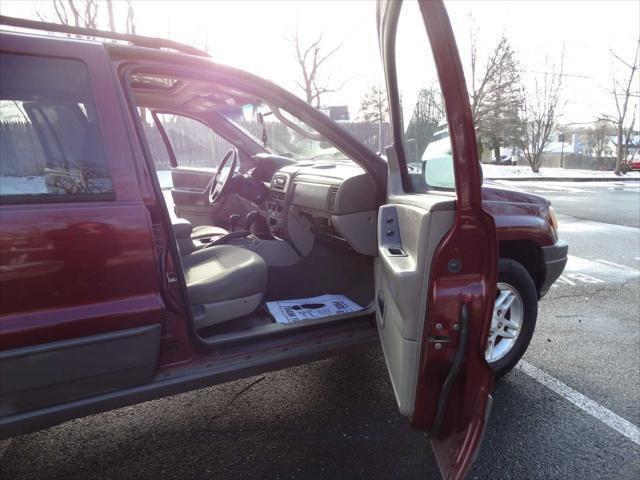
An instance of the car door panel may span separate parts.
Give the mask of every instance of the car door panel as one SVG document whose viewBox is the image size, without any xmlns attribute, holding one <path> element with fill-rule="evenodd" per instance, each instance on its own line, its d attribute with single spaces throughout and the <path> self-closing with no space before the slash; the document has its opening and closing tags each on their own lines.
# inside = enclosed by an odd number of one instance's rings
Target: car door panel
<svg viewBox="0 0 640 480">
<path fill-rule="evenodd" d="M 0 422 L 10 422 L 15 415 L 24 418 L 66 402 L 149 382 L 158 363 L 165 306 L 160 289 L 162 278 L 150 213 L 142 198 L 134 153 L 131 149 L 119 93 L 114 83 L 110 62 L 102 45 L 88 43 L 70 44 L 45 38 L 9 35 L 2 39 L 2 54 L 8 53 L 15 74 L 2 84 L 3 98 L 35 98 L 28 107 L 40 107 L 41 124 L 33 117 L 25 117 L 25 126 L 33 125 L 36 132 L 34 139 L 45 153 L 42 162 L 32 167 L 41 186 L 35 193 L 18 188 L 19 195 L 3 191 L 0 206 L 0 393 Z M 82 119 L 87 130 L 82 131 L 44 111 L 59 105 L 84 104 Z M 72 89 L 60 79 L 60 72 L 79 71 Z M 15 149 L 15 162 L 29 166 L 31 158 L 23 149 Z M 50 154 L 51 150 L 65 153 L 69 166 Z M 59 182 L 60 178 L 77 181 L 77 185 Z M 38 71 L 38 77 L 24 72 Z M 84 172 L 80 176 L 73 169 Z"/>
<path fill-rule="evenodd" d="M 208 187 L 215 173 L 215 169 L 207 168 L 183 167 L 176 167 L 171 170 L 173 186 L 171 190 L 171 195 L 174 205 L 174 212 L 177 217 L 189 220 L 194 226 L 201 225 L 211 225 L 227 227 L 229 216 L 234 213 L 245 214 L 249 209 L 246 202 L 244 202 L 236 195 L 227 196 L 222 204 L 214 207 L 209 204 L 208 197 Z"/>
<path fill-rule="evenodd" d="M 215 213 L 208 201 L 207 192 L 208 187 L 215 173 L 215 169 L 200 169 L 188 167 L 173 167 L 171 171 L 172 184 L 171 195 L 175 208 L 175 212 L 178 217 L 187 219 L 195 225 L 211 224 L 212 218 Z"/>
<path fill-rule="evenodd" d="M 497 281 L 497 238 L 493 218 L 483 209 L 481 199 L 481 175 L 472 116 L 463 73 L 445 8 L 441 1 L 418 1 L 416 11 L 404 8 L 409 2 L 387 2 L 379 0 L 378 22 L 394 142 L 387 150 L 389 170 L 387 192 L 388 203 L 380 209 L 378 240 L 380 248 L 376 271 L 378 326 L 392 382 L 401 412 L 408 417 L 412 427 L 427 432 L 444 478 L 464 478 L 479 447 L 491 403 L 493 372 L 484 357 Z M 444 119 L 450 148 L 438 140 L 431 151 L 428 147 L 418 156 L 410 149 L 422 127 L 417 124 L 405 131 L 405 123 L 411 127 L 411 117 L 403 118 L 411 104 L 400 90 L 399 77 L 410 90 L 417 85 L 415 71 L 427 72 L 424 67 L 434 71 L 443 100 Z M 438 189 L 428 184 L 429 158 L 441 158 L 448 154 L 456 181 L 448 200 L 430 202 L 424 199 L 437 196 Z M 407 63 L 406 46 L 396 48 L 396 33 L 413 32 L 413 27 L 426 33 L 425 66 L 415 57 Z M 401 249 L 385 250 L 385 241 L 401 245 Z M 401 17 L 409 29 L 404 31 L 398 24 Z M 386 223 L 394 224 L 394 214 L 398 228 L 387 228 Z M 399 76 L 397 66 L 408 67 Z M 384 214 L 392 209 L 394 213 L 389 220 Z"/>
<path fill-rule="evenodd" d="M 417 368 L 407 370 L 406 365 L 417 365 L 421 349 L 420 344 L 426 311 L 430 265 L 435 249 L 451 227 L 454 217 L 454 203 L 450 197 L 433 195 L 412 196 L 408 195 L 391 198 L 391 203 L 381 207 L 378 217 L 378 228 L 380 232 L 378 255 L 376 259 L 376 289 L 378 300 L 383 306 L 382 312 L 378 309 L 377 315 L 381 339 L 400 412 L 406 416 L 411 416 L 414 410 L 417 375 Z M 388 235 L 391 231 L 398 232 L 399 236 Z"/>
</svg>

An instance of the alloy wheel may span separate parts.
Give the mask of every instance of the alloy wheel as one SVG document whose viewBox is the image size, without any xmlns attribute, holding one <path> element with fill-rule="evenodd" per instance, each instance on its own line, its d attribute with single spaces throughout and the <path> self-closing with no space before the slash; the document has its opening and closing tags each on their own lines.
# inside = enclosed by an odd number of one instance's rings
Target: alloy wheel
<svg viewBox="0 0 640 480">
<path fill-rule="evenodd" d="M 515 344 L 522 327 L 524 312 L 524 307 L 522 299 L 517 290 L 512 286 L 506 283 L 497 283 L 497 293 L 493 311 L 492 322 L 486 349 L 485 356 L 489 363 L 494 363 L 505 357 L 512 349 Z"/>
</svg>

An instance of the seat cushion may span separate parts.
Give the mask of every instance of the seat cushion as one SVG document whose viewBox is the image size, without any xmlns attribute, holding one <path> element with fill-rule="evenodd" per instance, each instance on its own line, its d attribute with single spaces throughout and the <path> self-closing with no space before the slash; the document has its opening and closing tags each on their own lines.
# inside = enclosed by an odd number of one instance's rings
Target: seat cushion
<svg viewBox="0 0 640 480">
<path fill-rule="evenodd" d="M 182 262 L 187 288 L 191 303 L 203 305 L 246 297 L 258 294 L 265 294 L 267 283 L 267 265 L 260 255 L 243 248 L 230 245 L 218 245 L 197 250 L 182 257 Z"/>
<path fill-rule="evenodd" d="M 229 233 L 226 229 L 219 227 L 207 225 L 202 225 L 200 226 L 196 226 L 192 228 L 191 238 L 195 239 L 215 237 L 218 237 Z"/>
</svg>

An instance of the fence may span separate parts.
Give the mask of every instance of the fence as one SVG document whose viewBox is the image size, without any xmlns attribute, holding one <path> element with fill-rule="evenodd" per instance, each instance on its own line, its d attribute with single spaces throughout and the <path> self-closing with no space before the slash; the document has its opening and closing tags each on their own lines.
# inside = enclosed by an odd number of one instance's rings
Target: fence
<svg viewBox="0 0 640 480">
<path fill-rule="evenodd" d="M 19 122 L 0 121 L 0 176 L 40 176 L 46 166 L 46 158 L 42 150 L 35 130 L 31 124 Z M 196 167 L 213 167 L 216 163 L 231 146 L 228 142 L 208 129 L 194 128 L 192 123 L 176 121 L 164 124 L 169 136 L 180 165 Z M 374 152 L 391 143 L 392 138 L 390 125 L 360 122 L 340 122 L 341 126 Z M 277 153 L 291 152 L 295 158 L 301 147 L 292 142 L 291 131 L 282 124 L 275 122 L 267 122 L 266 127 L 269 146 Z M 170 168 L 170 160 L 161 137 L 154 124 L 145 124 L 145 133 L 157 170 L 165 170 Z M 240 126 L 259 139 L 262 135 L 262 126 L 254 122 L 243 122 Z"/>
<path fill-rule="evenodd" d="M 559 154 L 561 153 L 544 153 L 542 161 L 542 168 L 557 168 L 561 167 L 565 169 L 579 169 L 588 170 L 611 171 L 615 169 L 616 157 L 603 157 L 601 158 L 579 154 L 569 153 Z M 530 166 L 526 159 L 520 158 L 517 165 L 524 166 Z"/>
</svg>

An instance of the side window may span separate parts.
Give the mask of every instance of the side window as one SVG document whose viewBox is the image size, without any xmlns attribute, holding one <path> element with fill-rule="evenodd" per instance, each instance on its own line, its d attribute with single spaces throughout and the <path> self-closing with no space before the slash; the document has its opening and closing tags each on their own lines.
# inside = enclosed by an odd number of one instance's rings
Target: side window
<svg viewBox="0 0 640 480">
<path fill-rule="evenodd" d="M 403 2 L 397 29 L 396 46 L 396 65 L 403 123 L 404 127 L 403 145 L 407 161 L 407 172 L 415 192 L 425 192 L 431 189 L 446 190 L 455 190 L 455 178 L 453 170 L 452 152 L 444 105 L 435 64 L 418 2 Z"/>
<path fill-rule="evenodd" d="M 108 171 L 105 150 L 102 142 L 86 64 L 76 60 L 5 54 L 0 54 L 0 197 L 3 202 L 18 202 L 23 200 L 52 201 L 72 199 L 86 200 L 112 198 L 113 186 Z"/>
<path fill-rule="evenodd" d="M 157 113 L 158 118 L 166 133 L 175 155 L 178 166 L 182 167 L 215 168 L 226 152 L 234 146 L 218 135 L 209 127 L 203 123 L 192 118 L 180 115 L 165 113 Z M 150 143 L 161 139 L 159 135 L 147 136 Z M 161 169 L 157 164 L 156 168 Z"/>
</svg>

